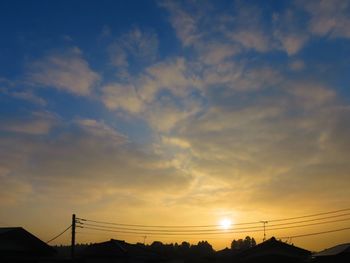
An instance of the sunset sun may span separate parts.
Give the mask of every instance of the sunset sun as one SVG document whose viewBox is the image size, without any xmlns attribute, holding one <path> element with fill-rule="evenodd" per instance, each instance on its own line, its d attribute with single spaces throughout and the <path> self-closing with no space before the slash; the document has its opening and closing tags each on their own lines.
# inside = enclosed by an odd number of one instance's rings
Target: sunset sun
<svg viewBox="0 0 350 263">
<path fill-rule="evenodd" d="M 226 219 L 222 219 L 220 222 L 220 227 L 225 230 L 229 229 L 232 225 L 232 221 L 230 219 L 224 218 Z"/>
</svg>

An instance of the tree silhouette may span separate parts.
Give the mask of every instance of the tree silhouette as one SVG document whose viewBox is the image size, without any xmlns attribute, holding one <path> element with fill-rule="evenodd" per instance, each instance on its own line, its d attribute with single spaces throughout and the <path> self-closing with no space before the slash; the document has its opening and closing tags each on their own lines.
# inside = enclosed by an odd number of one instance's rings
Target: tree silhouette
<svg viewBox="0 0 350 263">
<path fill-rule="evenodd" d="M 214 251 L 211 245 L 206 241 L 199 241 L 197 245 L 193 245 L 190 247 L 191 253 L 191 254 L 199 256 L 206 256 L 211 255 Z"/>
<path fill-rule="evenodd" d="M 234 250 L 243 250 L 256 246 L 256 242 L 255 239 L 250 237 L 251 236 L 246 236 L 245 239 L 243 239 L 233 240 L 231 243 L 231 249 Z"/>
</svg>

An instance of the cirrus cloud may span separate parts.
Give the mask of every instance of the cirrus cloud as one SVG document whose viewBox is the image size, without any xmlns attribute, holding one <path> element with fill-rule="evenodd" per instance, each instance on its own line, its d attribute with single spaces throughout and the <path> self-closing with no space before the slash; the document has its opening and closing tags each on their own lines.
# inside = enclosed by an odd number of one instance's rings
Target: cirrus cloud
<svg viewBox="0 0 350 263">
<path fill-rule="evenodd" d="M 29 82 L 40 87 L 50 87 L 77 95 L 84 96 L 90 95 L 97 82 L 100 78 L 100 76 L 90 68 L 89 63 L 83 59 L 80 49 L 74 48 L 64 52 L 55 52 L 47 55 L 40 59 L 35 61 L 28 66 L 28 70 L 27 77 Z"/>
</svg>

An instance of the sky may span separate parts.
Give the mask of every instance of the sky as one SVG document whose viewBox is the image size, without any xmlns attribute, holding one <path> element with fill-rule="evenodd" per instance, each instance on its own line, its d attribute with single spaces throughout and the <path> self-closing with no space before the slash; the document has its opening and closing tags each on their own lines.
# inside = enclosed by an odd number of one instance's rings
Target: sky
<svg viewBox="0 0 350 263">
<path fill-rule="evenodd" d="M 151 1 L 130 0 L 126 1 L 24 1 L 12 0 L 0 2 L 0 226 L 24 226 L 42 239 L 47 240 L 69 226 L 73 212 L 79 217 L 110 222 L 152 225 L 215 225 L 225 218 L 235 223 L 277 219 L 350 208 L 350 73 L 350 0 L 292 1 Z M 348 242 L 349 230 L 325 235 L 293 239 L 294 244 L 314 251 L 340 243 Z M 231 241 L 248 235 L 244 233 L 205 237 L 186 236 L 166 237 L 148 236 L 146 242 L 157 240 L 168 242 L 208 240 L 217 249 L 229 246 Z M 102 241 L 112 237 L 133 242 L 143 242 L 143 236 L 110 234 L 80 228 L 76 242 Z M 290 236 L 350 226 L 348 221 L 338 223 L 267 232 L 267 236 Z M 70 237 L 68 232 L 52 244 L 69 244 Z M 262 242 L 262 232 L 248 234 Z"/>
</svg>

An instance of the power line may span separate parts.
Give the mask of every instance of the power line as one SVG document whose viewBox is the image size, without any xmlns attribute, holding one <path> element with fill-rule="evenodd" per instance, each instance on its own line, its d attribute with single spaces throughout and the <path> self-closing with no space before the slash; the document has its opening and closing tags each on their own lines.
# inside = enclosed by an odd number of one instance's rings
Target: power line
<svg viewBox="0 0 350 263">
<path fill-rule="evenodd" d="M 350 220 L 350 218 L 346 218 L 346 219 L 335 220 L 331 221 L 322 222 L 306 224 L 302 225 L 291 226 L 275 228 L 268 229 L 269 231 L 274 230 L 280 230 L 294 228 L 303 227 L 319 225 L 323 224 L 339 222 L 346 221 Z"/>
<path fill-rule="evenodd" d="M 109 229 L 123 230 L 138 231 L 157 232 L 175 232 L 184 233 L 191 232 L 189 233 L 196 232 L 201 232 L 205 233 L 208 232 L 225 231 L 229 230 L 246 229 L 252 229 L 261 228 L 260 226 L 252 227 L 240 228 L 220 229 L 208 229 L 200 230 L 196 229 L 192 230 L 184 229 L 183 230 L 175 229 L 169 230 L 171 229 L 149 229 L 131 228 L 119 227 L 107 226 L 95 224 L 83 223 L 82 225 L 84 226 L 101 227 Z"/>
<path fill-rule="evenodd" d="M 143 234 L 152 235 L 171 235 L 175 236 L 194 235 L 207 235 L 226 234 L 241 233 L 256 232 L 260 232 L 264 230 L 253 230 L 243 231 L 227 232 L 223 232 L 197 233 L 199 232 L 191 233 L 185 233 L 165 232 L 167 233 L 161 232 L 155 232 L 151 233 L 146 231 L 146 230 L 142 232 L 129 231 L 117 230 L 103 228 L 89 227 L 83 227 L 84 229 L 88 229 L 92 230 L 110 232 L 123 233 L 141 235 L 145 235 Z"/>
<path fill-rule="evenodd" d="M 269 226 L 279 226 L 295 224 L 308 222 L 319 221 L 321 220 L 334 218 L 346 216 L 350 215 L 350 213 L 345 213 L 347 214 L 343 214 L 330 216 L 320 218 L 304 220 L 300 221 L 284 223 L 277 224 L 271 225 Z"/>
<path fill-rule="evenodd" d="M 146 234 L 149 235 L 182 235 L 180 236 L 189 235 L 204 235 L 227 234 L 246 233 L 257 232 L 261 232 L 266 230 L 262 227 L 254 230 L 250 230 L 250 228 L 238 228 L 232 231 L 223 230 L 219 231 L 213 231 L 209 232 L 204 230 L 203 231 L 193 230 L 188 231 L 184 230 L 183 231 L 159 230 L 158 231 L 154 230 L 150 231 L 151 230 L 146 230 L 130 231 L 124 228 L 119 229 L 117 228 L 102 226 L 86 224 L 88 226 L 81 226 L 81 228 L 89 229 L 99 231 L 111 232 L 122 233 L 142 235 Z M 348 221 L 350 220 L 350 218 L 344 218 L 346 219 L 331 220 L 323 222 L 319 222 L 307 224 L 290 226 L 282 227 L 272 227 L 276 225 L 271 225 L 272 228 L 268 228 L 267 231 L 279 230 L 283 230 L 287 229 L 305 227 L 319 225 L 333 223 Z"/>
<path fill-rule="evenodd" d="M 63 234 L 72 227 L 71 226 L 71 225 L 59 234 L 48 241 L 45 243 L 49 243 L 59 237 Z"/>
<path fill-rule="evenodd" d="M 319 213 L 315 214 L 311 214 L 303 216 L 294 217 L 279 219 L 269 220 L 269 222 L 270 222 L 287 221 L 295 219 L 298 219 L 312 217 L 323 215 L 332 214 L 346 211 L 350 211 L 350 208 L 344 208 L 346 209 L 334 210 L 332 211 Z"/>
<path fill-rule="evenodd" d="M 348 230 L 350 230 L 350 227 L 346 227 L 346 228 L 337 229 L 333 230 L 318 232 L 305 234 L 292 236 L 285 237 L 281 237 L 278 239 L 294 238 L 304 237 L 317 235 L 330 233 L 343 231 Z"/>
<path fill-rule="evenodd" d="M 278 239 L 288 239 L 304 237 L 313 236 L 318 235 L 331 233 L 344 231 L 349 230 L 350 230 L 350 226 L 343 228 L 330 230 L 326 231 L 318 232 L 311 233 L 299 235 L 289 236 L 278 237 Z M 156 235 L 152 235 L 152 237 L 157 237 L 170 238 L 174 238 L 170 236 Z M 94 235 L 98 233 L 88 232 L 78 232 L 76 233 L 83 234 L 89 234 Z M 126 236 L 133 237 L 136 235 L 121 234 L 121 236 Z M 213 237 L 209 237 L 205 239 L 218 239 L 214 237 Z M 196 239 L 195 237 L 194 239 Z M 221 240 L 221 237 L 220 238 Z"/>
<path fill-rule="evenodd" d="M 350 211 L 350 207 L 346 209 L 343 209 L 294 217 L 270 220 L 268 222 L 282 222 L 280 223 L 261 226 L 261 222 L 266 222 L 267 221 L 259 221 L 239 223 L 234 224 L 234 226 L 247 225 L 251 225 L 253 226 L 240 227 L 236 227 L 228 229 L 223 229 L 221 225 L 155 225 L 133 224 L 126 224 L 122 223 L 91 220 L 84 218 L 77 218 L 77 226 L 88 230 L 89 229 L 98 232 L 117 233 L 122 236 L 143 236 L 147 235 L 151 238 L 160 237 L 167 238 L 185 236 L 192 236 L 191 238 L 199 237 L 207 234 L 208 238 L 211 236 L 219 236 L 223 237 L 229 234 L 250 233 L 266 231 L 284 230 L 294 228 L 299 228 L 348 221 L 350 218 L 341 218 L 350 215 L 350 213 L 346 213 L 338 214 L 342 212 Z M 347 228 L 344 229 L 327 231 L 321 232 L 289 237 L 288 238 L 298 237 L 347 230 Z M 326 220 L 328 219 L 337 219 L 335 220 Z M 296 220 L 298 219 L 306 219 L 304 220 Z"/>
<path fill-rule="evenodd" d="M 183 233 L 190 232 L 198 232 L 207 233 L 211 232 L 224 231 L 226 232 L 232 230 L 234 231 L 239 230 L 255 229 L 260 230 L 264 226 L 242 227 L 235 227 L 227 229 L 200 229 L 202 230 L 194 229 L 190 230 L 186 229 L 152 229 L 132 228 L 111 226 L 107 226 L 100 224 L 92 224 L 88 223 L 76 222 L 85 226 L 100 227 L 110 229 L 122 230 L 141 231 L 147 231 L 147 233 L 154 232 L 179 232 Z M 273 227 L 284 226 L 297 225 L 293 227 L 299 227 L 298 224 L 317 221 L 345 216 L 350 215 L 350 213 L 344 214 L 319 218 L 292 222 L 266 225 L 266 230 L 273 230 Z M 315 224 L 307 224 L 306 226 L 323 224 L 326 223 L 331 223 L 345 221 L 350 219 L 348 218 L 344 219 L 336 220 L 314 223 Z M 265 222 L 267 221 L 262 221 Z"/>
<path fill-rule="evenodd" d="M 221 226 L 219 225 L 166 225 L 155 225 L 133 224 L 117 223 L 111 222 L 101 221 L 85 219 L 86 218 L 76 218 L 81 221 L 85 221 L 102 224 L 131 227 L 148 228 L 211 228 L 215 227 L 217 228 Z M 314 217 L 323 215 L 334 214 L 346 211 L 350 211 L 350 208 L 335 210 L 331 211 L 313 214 L 306 215 L 302 216 L 279 219 L 267 220 L 265 221 L 271 222 L 290 221 L 290 220 L 306 218 Z M 249 222 L 237 223 L 234 225 L 246 225 L 261 224 L 261 221 L 252 221 L 254 222 Z M 338 217 L 343 215 L 336 215 L 333 217 Z M 310 219 L 313 220 L 322 220 L 320 219 Z M 342 214 L 345 215 L 349 215 L 347 214 Z M 293 223 L 288 223 L 291 224 Z"/>
<path fill-rule="evenodd" d="M 116 223 L 101 221 L 78 218 L 78 219 L 82 221 L 86 221 L 96 223 L 112 225 L 121 226 L 137 227 L 144 228 L 189 228 L 202 228 L 217 227 L 221 227 L 221 225 L 150 225 L 132 224 Z M 241 225 L 256 224 L 261 223 L 258 221 L 254 222 L 238 223 L 234 224 L 236 225 Z"/>
<path fill-rule="evenodd" d="M 80 232 L 81 231 L 75 233 L 81 235 L 101 235 L 106 236 L 106 232 L 88 232 L 86 231 Z M 174 236 L 169 236 L 155 235 L 151 235 L 146 237 L 149 238 L 152 240 L 154 240 L 154 238 L 160 238 L 174 239 Z M 145 236 L 140 235 L 126 234 L 121 233 L 117 235 L 119 236 L 117 237 L 138 237 L 142 238 Z M 226 237 L 220 236 L 219 237 L 211 236 L 212 237 L 207 237 L 204 239 L 209 240 L 219 239 L 223 240 L 228 238 L 230 237 Z M 194 240 L 202 240 L 203 238 L 199 236 L 195 237 L 192 237 L 189 239 Z M 177 239 L 181 239 L 181 236 L 180 238 Z"/>
</svg>

